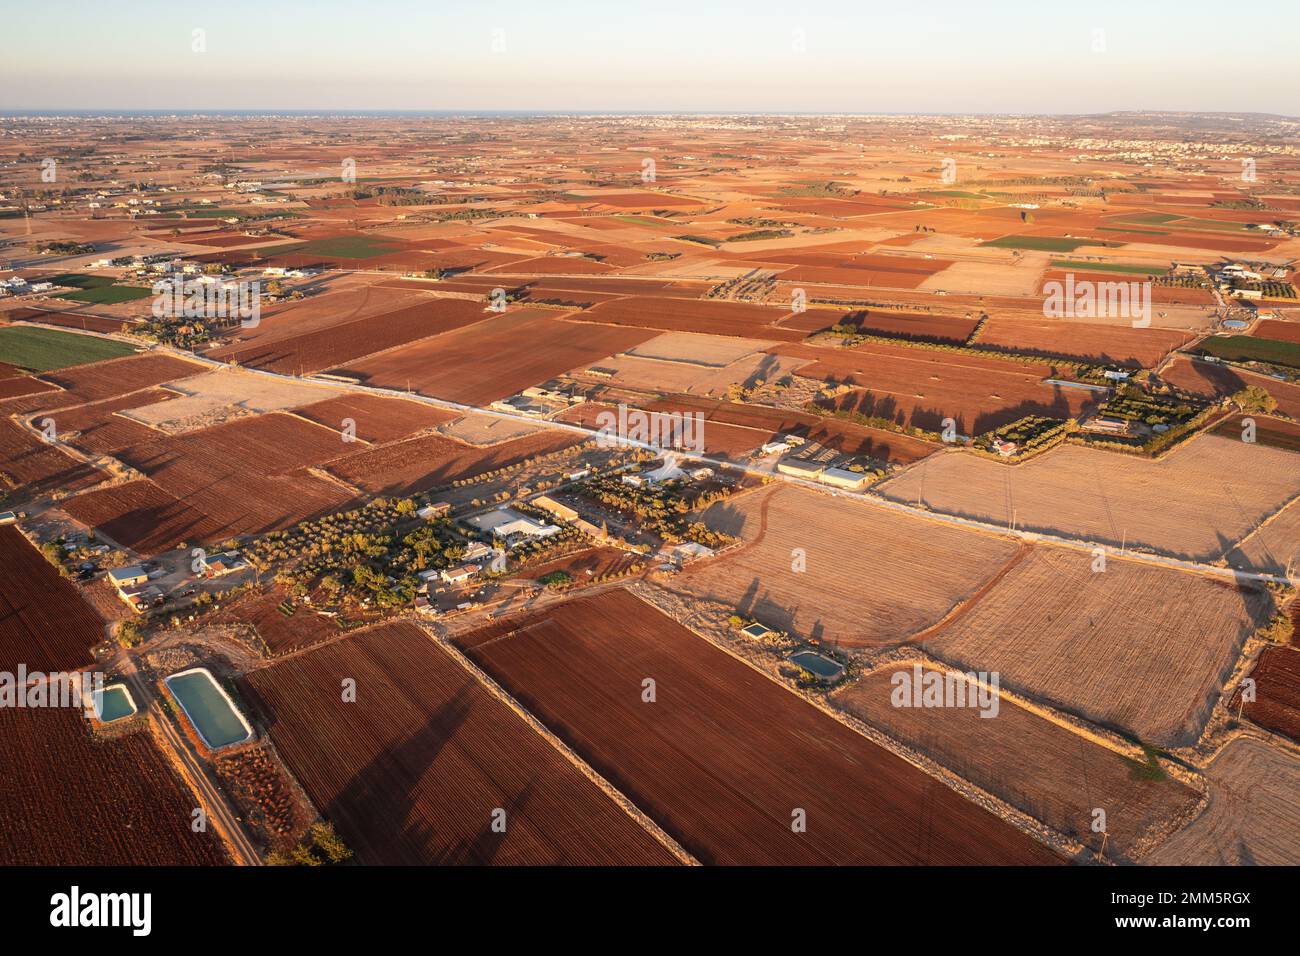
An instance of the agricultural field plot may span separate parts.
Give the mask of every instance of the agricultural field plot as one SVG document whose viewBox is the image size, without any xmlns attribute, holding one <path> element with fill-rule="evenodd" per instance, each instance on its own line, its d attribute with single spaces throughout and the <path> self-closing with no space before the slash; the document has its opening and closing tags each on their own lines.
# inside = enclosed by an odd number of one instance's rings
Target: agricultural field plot
<svg viewBox="0 0 1300 956">
<path fill-rule="evenodd" d="M 742 538 L 745 546 L 718 559 L 689 566 L 674 585 L 687 593 L 735 607 L 740 615 L 802 637 L 845 649 L 871 648 L 902 642 L 919 630 L 933 625 L 973 594 L 1018 552 L 1010 540 L 944 525 L 845 500 L 797 486 L 785 485 L 712 505 L 701 518 L 711 528 Z M 802 551 L 805 571 L 794 571 L 796 549 Z"/>
<path fill-rule="evenodd" d="M 82 289 L 74 292 L 58 294 L 60 299 L 102 305 L 111 305 L 135 301 L 152 297 L 155 293 L 148 287 L 121 285 L 107 285 Z"/>
<path fill-rule="evenodd" d="M 1173 779 L 1142 774 L 1143 762 L 1111 749 L 1038 712 L 1001 695 L 996 716 L 985 718 L 972 707 L 903 708 L 892 705 L 895 674 L 911 675 L 912 663 L 887 666 L 835 691 L 832 699 L 840 707 L 897 740 L 931 758 L 977 786 L 1096 851 L 1101 841 L 1091 830 L 1094 807 L 1107 810 L 1107 857 L 1130 862 L 1147 849 L 1150 840 L 1197 807 L 1201 794 Z"/>
<path fill-rule="evenodd" d="M 739 442 L 750 436 L 728 435 L 740 427 L 751 433 L 755 430 L 767 432 L 768 436 L 787 433 L 827 445 L 846 454 L 863 455 L 880 462 L 908 464 L 932 453 L 940 446 L 905 434 L 866 426 L 840 418 L 753 404 L 721 401 L 679 395 L 647 405 L 648 410 L 659 411 L 703 412 L 706 420 L 704 428 L 706 449 L 710 442 Z M 746 444 L 745 451 L 756 446 Z"/>
<path fill-rule="evenodd" d="M 90 649 L 105 639 L 103 622 L 82 599 L 74 586 L 13 526 L 0 526 L 0 557 L 4 570 L 0 585 L 0 670 L 13 674 L 20 663 L 30 671 L 69 671 L 92 663 Z"/>
<path fill-rule="evenodd" d="M 0 487 L 26 495 L 53 490 L 71 491 L 90 487 L 102 479 L 103 475 L 94 468 L 79 461 L 25 429 L 15 421 L 0 418 Z"/>
<path fill-rule="evenodd" d="M 648 331 L 561 321 L 537 310 L 517 309 L 484 320 L 472 327 L 451 332 L 346 366 L 345 372 L 357 375 L 368 385 L 412 390 L 446 400 L 484 406 L 576 368 L 628 349 L 654 336 Z"/>
<path fill-rule="evenodd" d="M 325 466 L 330 473 L 368 494 L 406 496 L 506 467 L 574 445 L 583 440 L 580 435 L 548 430 L 488 446 L 474 446 L 437 434 L 421 436 L 403 441 L 357 452 L 329 462 Z"/>
<path fill-rule="evenodd" d="M 110 740 L 95 740 L 80 708 L 0 709 L 0 738 L 5 741 L 5 773 L 0 774 L 0 815 L 13 839 L 0 840 L 0 865 L 85 866 L 173 866 L 222 865 L 230 862 L 214 829 L 194 834 L 191 826 L 196 800 L 166 761 L 147 729 Z"/>
<path fill-rule="evenodd" d="M 341 433 L 349 420 L 356 438 L 371 443 L 382 443 L 399 440 L 421 431 L 443 425 L 456 419 L 456 413 L 423 403 L 363 393 L 349 393 L 298 407 L 293 414 Z"/>
<path fill-rule="evenodd" d="M 533 865 L 672 864 L 676 859 L 608 795 L 423 632 L 409 623 L 385 624 L 246 675 L 240 689 L 264 719 L 276 747 L 314 803 L 335 826 L 362 863 L 384 865 L 477 864 Z M 337 689 L 343 675 L 357 681 L 357 702 L 342 703 Z M 491 826 L 494 808 L 507 811 L 506 833 L 493 833 Z"/>
<path fill-rule="evenodd" d="M 1300 385 L 1285 383 L 1269 377 L 1253 374 L 1244 370 L 1192 359 L 1178 354 L 1160 374 L 1162 380 L 1197 395 L 1212 399 L 1229 396 L 1248 386 L 1258 386 L 1267 391 L 1277 402 L 1279 411 L 1295 419 L 1300 419 Z"/>
<path fill-rule="evenodd" d="M 614 387 L 705 396 L 724 396 L 733 385 L 751 389 L 763 383 L 780 381 L 809 363 L 808 359 L 761 352 L 756 352 L 722 367 L 709 367 L 674 361 L 641 358 L 630 354 L 608 358 L 601 361 L 598 367 L 611 373 L 607 381 Z M 583 369 L 576 369 L 571 374 L 580 375 Z"/>
<path fill-rule="evenodd" d="M 866 334 L 909 340 L 954 344 L 964 343 L 978 325 L 978 319 L 953 316 L 895 312 L 873 309 L 847 314 L 829 309 L 813 309 L 780 322 L 780 328 L 795 329 L 809 333 L 823 331 L 837 324 L 850 326 Z"/>
<path fill-rule="evenodd" d="M 225 527 L 221 522 L 179 500 L 149 480 L 134 480 L 85 492 L 60 502 L 60 508 L 72 518 L 110 540 L 144 555 L 156 554 L 174 549 L 184 543 L 213 541 L 220 537 Z"/>
<path fill-rule="evenodd" d="M 953 417 L 959 434 L 976 435 L 1029 415 L 1066 419 L 1075 416 L 1097 399 L 1087 390 L 1049 385 L 1044 380 L 1054 372 L 1051 366 L 1001 358 L 994 355 L 980 356 L 871 341 L 849 348 L 822 348 L 804 345 L 778 345 L 778 352 L 814 360 L 800 370 L 800 375 L 835 385 L 849 385 L 853 389 L 832 402 L 838 410 L 891 420 L 895 423 L 940 431 L 944 418 Z"/>
<path fill-rule="evenodd" d="M 1268 319 L 1259 322 L 1252 334 L 1264 339 L 1300 345 L 1300 322 Z"/>
<path fill-rule="evenodd" d="M 674 332 L 698 333 L 756 339 L 773 339 L 783 341 L 799 341 L 805 336 L 797 330 L 780 328 L 776 324 L 791 313 L 788 309 L 763 306 L 748 303 L 697 299 L 678 299 L 643 296 L 630 297 L 601 304 L 572 316 L 578 321 Z"/>
<path fill-rule="evenodd" d="M 1037 322 L 1014 319 L 990 318 L 983 324 L 974 345 L 1024 353 L 1071 358 L 1095 364 L 1107 364 L 1146 368 L 1153 367 L 1171 351 L 1185 345 L 1193 336 L 1186 332 L 1154 328 L 1136 328 L 1119 325 L 1101 325 L 1047 320 Z"/>
<path fill-rule="evenodd" d="M 167 434 L 176 434 L 215 425 L 230 419 L 274 411 L 282 411 L 318 401 L 330 393 L 322 387 L 246 373 L 230 368 L 218 369 L 166 383 L 165 387 L 179 395 L 172 401 L 149 404 L 122 412 L 126 418 Z"/>
<path fill-rule="evenodd" d="M 570 553 L 542 563 L 526 565 L 513 577 L 534 581 L 559 572 L 567 574 L 575 586 L 581 586 L 600 576 L 618 575 L 644 561 L 643 557 L 615 547 L 595 547 Z"/>
<path fill-rule="evenodd" d="M 628 350 L 626 355 L 638 358 L 682 363 L 703 367 L 719 369 L 759 352 L 776 343 L 768 340 L 745 340 L 732 337 L 691 333 L 668 332 L 657 336 Z"/>
<path fill-rule="evenodd" d="M 705 864 L 996 864 L 1057 862 L 1051 852 L 902 759 L 881 748 L 622 589 L 570 601 L 533 616 L 499 622 L 456 638 L 466 653 L 696 857 Z M 791 832 L 794 808 L 806 811 L 807 832 Z M 654 680 L 655 702 L 643 702 L 643 681 Z"/>
<path fill-rule="evenodd" d="M 278 530 L 322 512 L 338 510 L 353 497 L 337 484 L 307 473 L 306 468 L 339 456 L 340 449 L 347 449 L 337 433 L 282 413 L 240 419 L 183 435 L 161 437 L 119 450 L 117 457 L 138 470 L 169 495 L 211 520 L 221 531 L 217 538 Z"/>
<path fill-rule="evenodd" d="M 475 325 L 489 315 L 482 303 L 456 299 L 426 299 L 388 313 L 360 318 L 273 341 L 257 340 L 250 344 L 217 349 L 209 353 L 211 357 L 269 371 L 298 375 L 310 374 L 349 363 L 366 356 L 407 345 L 429 337 Z"/>
<path fill-rule="evenodd" d="M 462 442 L 478 446 L 491 446 L 515 439 L 537 434 L 545 427 L 515 418 L 508 418 L 486 413 L 468 412 L 439 426 L 438 433 Z"/>
<path fill-rule="evenodd" d="M 26 326 L 0 327 L 0 362 L 36 372 L 44 372 L 128 355 L 136 351 L 133 346 L 112 340 L 69 332 Z"/>
<path fill-rule="evenodd" d="M 343 633 L 336 619 L 315 613 L 311 608 L 294 603 L 286 590 L 273 586 L 260 591 L 251 589 L 225 605 L 209 618 L 212 624 L 245 625 L 253 628 L 272 657 L 313 646 Z"/>
<path fill-rule="evenodd" d="M 1300 370 L 1300 342 L 1267 339 L 1254 335 L 1215 335 L 1206 338 L 1197 344 L 1194 351 L 1214 356 L 1228 361 L 1269 363 Z"/>
<path fill-rule="evenodd" d="M 205 365 L 161 353 L 148 353 L 117 359 L 97 362 L 46 374 L 44 378 L 65 390 L 58 402 L 63 406 L 100 401 L 191 376 L 207 369 Z"/>
<path fill-rule="evenodd" d="M 175 399 L 175 392 L 159 388 L 151 388 L 98 402 L 55 409 L 49 412 L 38 412 L 28 420 L 38 428 L 47 418 L 52 421 L 58 438 L 90 454 L 106 454 L 128 445 L 154 437 L 156 433 L 147 427 L 122 416 L 121 412 Z"/>
<path fill-rule="evenodd" d="M 6 399 L 56 390 L 56 387 L 32 375 L 24 374 L 22 370 L 12 365 L 0 362 L 0 399 Z"/>
<path fill-rule="evenodd" d="M 1111 556 L 1102 572 L 1095 572 L 1092 554 L 1039 546 L 954 619 L 919 638 L 934 655 L 957 668 L 1000 671 L 1003 687 L 1042 699 L 1095 722 L 1127 731 L 1145 742 L 1163 747 L 1188 745 L 1197 739 L 1246 638 L 1273 614 L 1273 599 L 1263 586 L 1233 583 L 1192 573 L 1161 568 Z"/>
<path fill-rule="evenodd" d="M 1249 676 L 1255 680 L 1256 699 L 1248 704 L 1242 701 L 1242 694 L 1239 689 L 1230 702 L 1229 709 L 1234 713 L 1239 713 L 1260 726 L 1300 743 L 1300 648 L 1290 645 L 1266 647 Z"/>
<path fill-rule="evenodd" d="M 888 499 L 927 506 L 931 510 L 1009 526 L 1079 538 L 1092 542 L 1150 550 L 1207 562 L 1232 555 L 1234 545 L 1300 492 L 1300 458 L 1286 450 L 1206 433 L 1191 439 L 1156 461 L 1067 443 L 1014 467 L 960 452 L 938 454 L 876 487 Z"/>
<path fill-rule="evenodd" d="M 735 460 L 743 458 L 776 436 L 777 432 L 769 428 L 754 428 L 707 421 L 701 430 L 705 454 Z M 557 416 L 555 420 L 580 425 L 597 431 L 601 426 L 600 414 L 607 413 L 617 415 L 617 407 L 601 403 L 587 402 L 564 411 Z"/>
<path fill-rule="evenodd" d="M 1294 866 L 1300 863 L 1300 803 L 1294 799 L 1300 787 L 1300 759 L 1294 752 L 1254 738 L 1244 737 L 1232 740 L 1215 757 L 1207 770 L 1210 792 L 1209 803 L 1199 817 L 1166 841 L 1145 862 L 1155 865 L 1231 865 Z"/>
</svg>

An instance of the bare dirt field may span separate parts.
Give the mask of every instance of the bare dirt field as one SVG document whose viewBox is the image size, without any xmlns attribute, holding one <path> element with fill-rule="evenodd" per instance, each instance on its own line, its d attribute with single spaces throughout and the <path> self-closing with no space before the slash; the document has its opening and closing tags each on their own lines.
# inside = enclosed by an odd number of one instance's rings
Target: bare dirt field
<svg viewBox="0 0 1300 956">
<path fill-rule="evenodd" d="M 1003 685 L 1099 723 L 1126 731 L 1153 745 L 1186 746 L 1197 738 L 1246 638 L 1272 615 L 1273 599 L 1261 586 L 1235 584 L 1197 574 L 1165 569 L 1115 557 L 1107 558 L 1104 572 L 1094 572 L 1091 554 L 1039 546 L 961 615 L 920 639 L 935 656 L 957 667 L 1000 672 Z"/>
<path fill-rule="evenodd" d="M 813 640 L 848 649 L 880 646 L 903 641 L 915 632 L 934 624 L 974 592 L 1018 551 L 1012 541 L 886 511 L 791 485 L 753 491 L 736 500 L 712 505 L 702 519 L 711 527 L 742 538 L 746 545 L 737 551 L 687 568 L 672 588 L 736 606 L 741 615 Z M 794 572 L 795 549 L 803 549 L 806 571 Z"/>
<path fill-rule="evenodd" d="M 1300 789 L 1300 758 L 1295 752 L 1249 737 L 1234 739 L 1219 752 L 1206 770 L 1211 792 L 1208 806 L 1197 819 L 1167 840 L 1146 862 L 1157 865 L 1237 865 L 1292 866 L 1300 864 L 1300 803 L 1293 798 Z"/>
<path fill-rule="evenodd" d="M 272 411 L 281 411 L 318 401 L 329 393 L 319 386 L 300 384 L 225 368 L 166 383 L 166 388 L 179 393 L 179 397 L 167 402 L 156 402 L 121 412 L 124 417 L 167 434 L 175 434 L 214 425 L 231 419 Z"/>
<path fill-rule="evenodd" d="M 486 405 L 569 370 L 625 350 L 654 336 L 648 331 L 561 321 L 537 310 L 515 309 L 480 322 L 472 328 L 450 332 L 350 365 L 346 372 L 360 376 L 365 384 L 404 390 L 408 387 L 423 394 L 466 404 Z"/>
<path fill-rule="evenodd" d="M 934 511 L 965 516 L 1006 526 L 1014 519 L 1017 528 L 1055 533 L 1118 546 L 1123 544 L 1210 562 L 1231 553 L 1233 545 L 1300 491 L 1300 457 L 1286 450 L 1214 435 L 1203 435 L 1190 439 L 1157 461 L 1067 443 L 1014 467 L 954 450 L 936 455 L 877 487 L 881 494 L 893 500 L 923 504 Z"/>
<path fill-rule="evenodd" d="M 1094 807 L 1106 809 L 1108 857 L 1130 861 L 1172 821 L 1178 820 L 1195 808 L 1201 795 L 1173 778 L 1152 779 L 1141 774 L 1141 762 L 1088 738 L 1057 721 L 1002 696 L 996 716 L 986 718 L 970 707 L 902 708 L 891 705 L 892 679 L 899 672 L 911 673 L 912 663 L 886 666 L 833 693 L 836 704 L 899 741 L 936 760 L 970 782 L 1092 849 L 1100 849 L 1100 837 L 1091 831 Z"/>
<path fill-rule="evenodd" d="M 721 864 L 996 864 L 1057 862 L 1049 850 L 895 755 L 883 749 L 622 589 L 570 601 L 534 616 L 500 622 L 456 638 L 474 660 L 702 862 Z M 654 681 L 654 703 L 642 700 L 646 679 Z M 806 833 L 793 832 L 800 809 L 807 824 Z"/>
<path fill-rule="evenodd" d="M 268 727 L 277 748 L 316 805 L 331 820 L 362 863 L 376 865 L 480 864 L 526 865 L 671 864 L 675 859 L 641 826 L 542 737 L 414 625 L 393 622 L 248 674 L 240 685 Z M 357 701 L 344 704 L 338 689 L 342 676 L 356 680 Z M 505 810 L 506 832 L 492 832 L 493 811 Z"/>
</svg>

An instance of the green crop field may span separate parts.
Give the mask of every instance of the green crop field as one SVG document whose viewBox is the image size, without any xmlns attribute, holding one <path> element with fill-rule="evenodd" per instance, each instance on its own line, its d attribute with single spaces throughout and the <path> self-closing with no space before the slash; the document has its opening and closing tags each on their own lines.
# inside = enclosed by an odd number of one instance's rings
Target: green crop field
<svg viewBox="0 0 1300 956">
<path fill-rule="evenodd" d="M 73 287 L 84 290 L 84 289 L 97 288 L 112 285 L 115 280 L 108 276 L 96 276 L 74 273 L 67 273 L 44 278 L 43 281 L 49 281 L 58 286 Z"/>
<path fill-rule="evenodd" d="M 1168 224 L 1183 217 L 1175 214 L 1161 213 L 1147 213 L 1127 216 L 1113 220 L 1114 222 L 1124 224 L 1159 225 Z"/>
<path fill-rule="evenodd" d="M 314 255 L 330 258 L 369 258 L 398 250 L 399 246 L 386 241 L 364 236 L 343 236 L 335 238 L 313 240 L 294 250 L 295 254 Z"/>
<path fill-rule="evenodd" d="M 1051 265 L 1057 268 L 1085 271 L 1100 272 L 1111 272 L 1140 275 L 1164 275 L 1169 271 L 1165 267 L 1136 264 L 1102 262 L 1090 262 L 1079 260 L 1052 260 Z"/>
<path fill-rule="evenodd" d="M 1099 226 L 1097 231 L 1104 231 L 1130 233 L 1146 235 L 1158 235 L 1160 236 L 1169 235 L 1168 231 L 1145 229 L 1134 227 L 1115 227 Z"/>
<path fill-rule="evenodd" d="M 1245 335 L 1211 336 L 1197 346 L 1198 351 L 1230 361 L 1256 361 L 1300 369 L 1300 344 Z"/>
<path fill-rule="evenodd" d="M 104 285 L 84 288 L 77 292 L 62 294 L 58 297 L 65 299 L 96 304 L 115 304 L 132 301 L 153 296 L 152 290 L 148 287 Z"/>
<path fill-rule="evenodd" d="M 1057 252 L 1072 252 L 1080 247 L 1088 245 L 1106 245 L 1095 240 L 1045 236 L 1008 235 L 994 240 L 983 242 L 984 246 L 992 247 Z"/>
<path fill-rule="evenodd" d="M 131 354 L 135 350 L 129 345 L 111 340 L 68 332 L 20 326 L 0 328 L 0 361 L 36 372 L 42 372 Z"/>
</svg>

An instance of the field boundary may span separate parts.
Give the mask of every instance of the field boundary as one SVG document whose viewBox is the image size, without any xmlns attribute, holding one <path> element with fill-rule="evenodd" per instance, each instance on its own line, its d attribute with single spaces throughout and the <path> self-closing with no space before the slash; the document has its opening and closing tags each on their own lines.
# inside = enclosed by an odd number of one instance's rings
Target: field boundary
<svg viewBox="0 0 1300 956">
<path fill-rule="evenodd" d="M 442 649 L 494 697 L 525 721 L 527 725 L 544 739 L 572 765 L 652 836 L 680 862 L 690 866 L 699 866 L 700 862 L 629 798 L 599 773 L 543 723 L 524 707 L 489 675 L 475 664 L 447 639 L 422 622 L 411 622 Z"/>
</svg>

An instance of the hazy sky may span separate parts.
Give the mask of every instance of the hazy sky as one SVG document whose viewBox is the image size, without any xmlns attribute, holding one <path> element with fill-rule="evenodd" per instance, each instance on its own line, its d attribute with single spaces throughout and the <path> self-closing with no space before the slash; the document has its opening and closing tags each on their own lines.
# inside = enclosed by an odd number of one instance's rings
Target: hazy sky
<svg viewBox="0 0 1300 956">
<path fill-rule="evenodd" d="M 346 2 L 90 0 L 1 0 L 0 109 L 370 109 L 940 112 L 1083 112 L 1130 109 L 1276 112 L 1300 116 L 1300 1 L 1280 0 L 1234 4 L 1196 0 L 1068 3 L 1055 0 L 733 3 L 693 0 L 501 2 Z M 196 29 L 204 31 L 206 52 L 194 52 Z"/>
</svg>

